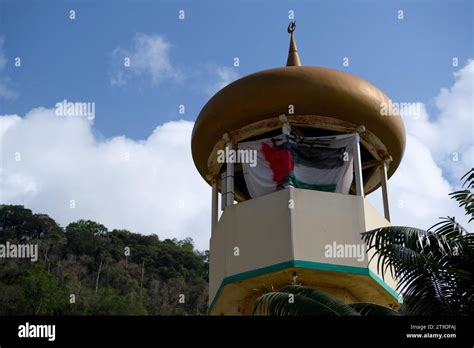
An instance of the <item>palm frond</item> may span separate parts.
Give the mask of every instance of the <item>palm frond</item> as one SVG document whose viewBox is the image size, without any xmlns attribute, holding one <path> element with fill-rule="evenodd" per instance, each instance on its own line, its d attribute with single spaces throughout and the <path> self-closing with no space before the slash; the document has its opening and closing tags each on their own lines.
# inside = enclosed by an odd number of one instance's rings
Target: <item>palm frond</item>
<svg viewBox="0 0 474 348">
<path fill-rule="evenodd" d="M 470 168 L 472 169 L 464 175 L 461 180 L 465 179 L 463 184 L 464 190 L 460 190 L 450 193 L 451 198 L 457 201 L 460 207 L 464 207 L 465 211 L 466 211 L 465 215 L 470 215 L 469 223 L 474 219 L 474 199 L 473 194 L 471 191 L 474 187 L 474 168 Z"/>
<path fill-rule="evenodd" d="M 317 290 L 304 287 L 297 285 L 291 285 L 278 292 L 273 292 L 267 293 L 257 298 L 253 313 L 255 315 L 275 315 L 284 316 L 299 315 L 305 316 L 309 315 L 336 316 L 349 315 L 356 316 L 360 315 L 359 313 L 343 303 L 330 297 L 327 295 Z"/>
<path fill-rule="evenodd" d="M 386 307 L 371 303 L 352 303 L 354 304 L 349 304 L 349 306 L 358 312 L 363 316 L 398 316 L 402 315 L 398 312 Z"/>
<path fill-rule="evenodd" d="M 414 228 L 394 226 L 376 229 L 362 234 L 362 238 L 374 253 L 369 262 L 377 258 L 377 271 L 383 276 L 389 269 L 398 281 L 397 291 L 403 294 L 405 304 L 409 314 L 425 315 L 430 314 L 452 314 L 462 307 L 461 301 L 466 301 L 473 292 L 472 282 L 473 278 L 474 235 L 469 233 L 452 218 L 447 217 L 427 231 Z"/>
<path fill-rule="evenodd" d="M 441 221 L 430 227 L 428 231 L 433 233 L 435 237 L 443 241 L 443 245 L 447 244 L 451 247 L 442 250 L 444 255 L 459 256 L 471 256 L 474 251 L 474 234 L 470 233 L 462 226 L 457 222 L 456 222 L 454 217 L 448 217 L 441 218 Z"/>
<path fill-rule="evenodd" d="M 357 315 L 359 314 L 350 309 L 347 305 L 340 301 L 328 295 L 323 292 L 313 288 L 301 286 L 301 285 L 292 284 L 280 290 L 282 292 L 289 293 L 306 297 L 323 304 L 341 315 Z"/>
</svg>

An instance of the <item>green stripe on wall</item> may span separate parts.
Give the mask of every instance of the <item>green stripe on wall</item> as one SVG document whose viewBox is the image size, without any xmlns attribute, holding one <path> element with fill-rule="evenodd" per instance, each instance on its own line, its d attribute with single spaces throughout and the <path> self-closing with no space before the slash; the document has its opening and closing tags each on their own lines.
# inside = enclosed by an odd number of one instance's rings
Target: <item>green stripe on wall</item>
<svg viewBox="0 0 474 348">
<path fill-rule="evenodd" d="M 398 301 L 402 303 L 399 295 L 392 289 L 376 274 L 367 268 L 363 267 L 348 266 L 299 260 L 292 260 L 253 270 L 244 272 L 226 277 L 222 282 L 209 306 L 209 311 L 211 310 L 221 291 L 226 285 L 244 280 L 266 274 L 289 268 L 304 268 L 309 269 L 347 273 L 362 275 L 367 275 L 371 277 Z"/>
</svg>

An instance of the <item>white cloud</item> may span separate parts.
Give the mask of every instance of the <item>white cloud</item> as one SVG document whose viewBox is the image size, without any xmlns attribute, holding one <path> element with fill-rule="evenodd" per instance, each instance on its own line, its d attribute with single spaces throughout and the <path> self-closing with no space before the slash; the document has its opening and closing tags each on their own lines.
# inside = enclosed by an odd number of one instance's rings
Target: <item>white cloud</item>
<svg viewBox="0 0 474 348">
<path fill-rule="evenodd" d="M 133 50 L 128 50 L 118 47 L 112 52 L 112 57 L 114 64 L 114 68 L 111 74 L 111 84 L 120 87 L 124 86 L 133 75 L 137 75 L 150 76 L 152 83 L 156 84 L 166 79 L 180 79 L 181 75 L 178 69 L 170 63 L 170 54 L 171 44 L 162 36 L 155 34 L 151 34 L 137 33 L 133 40 Z M 129 66 L 124 65 L 127 58 L 129 59 Z"/>
<path fill-rule="evenodd" d="M 10 89 L 8 86 L 10 80 L 7 78 L 0 77 L 0 98 L 9 99 L 14 99 L 18 97 L 17 93 Z"/>
<path fill-rule="evenodd" d="M 224 87 L 238 78 L 239 76 L 235 69 L 228 67 L 216 67 L 214 71 L 216 79 L 215 80 L 209 87 L 208 90 L 209 95 L 213 95 L 214 94 Z"/>
<path fill-rule="evenodd" d="M 411 226 L 426 229 L 438 222 L 438 217 L 451 216 L 456 216 L 463 226 L 467 226 L 466 220 L 463 216 L 463 212 L 453 200 L 449 199 L 448 193 L 453 191 L 453 186 L 442 176 L 442 170 L 434 160 L 429 148 L 412 135 L 408 134 L 406 152 L 401 164 L 397 171 L 388 182 L 391 219 L 393 225 Z M 374 204 L 382 213 L 383 209 L 380 189 L 368 197 L 369 201 Z"/>
<path fill-rule="evenodd" d="M 408 130 L 411 134 L 429 147 L 435 159 L 442 167 L 450 181 L 457 180 L 474 164 L 474 145 L 473 141 L 474 131 L 474 60 L 469 60 L 465 67 L 454 74 L 456 80 L 451 88 L 443 88 L 434 100 L 439 112 L 435 117 L 429 117 L 424 109 L 420 117 L 405 117 Z"/>
<path fill-rule="evenodd" d="M 128 50 L 117 46 L 112 53 L 112 58 L 113 64 L 110 76 L 110 82 L 112 86 L 123 87 L 127 84 L 130 79 L 137 76 L 150 77 L 152 84 L 156 85 L 165 80 L 168 82 L 181 82 L 186 81 L 186 86 L 195 91 L 200 93 L 204 92 L 207 96 L 211 96 L 231 82 L 239 77 L 237 71 L 231 67 L 219 66 L 212 62 L 203 64 L 199 63 L 179 67 L 170 61 L 170 52 L 173 45 L 162 36 L 158 34 L 151 34 L 137 33 L 133 40 L 133 50 Z M 130 66 L 123 66 L 128 57 Z"/>
<path fill-rule="evenodd" d="M 193 163 L 190 150 L 190 141 L 193 123 L 186 121 L 168 122 L 156 128 L 146 140 L 135 141 L 122 136 L 100 141 L 94 137 L 91 122 L 82 117 L 56 117 L 53 109 L 38 108 L 31 111 L 23 118 L 13 115 L 0 117 L 0 135 L 2 139 L 1 186 L 1 203 L 22 204 L 36 212 L 47 213 L 63 225 L 78 219 L 91 219 L 104 224 L 109 228 L 122 228 L 146 234 L 157 233 L 161 239 L 192 237 L 199 249 L 207 249 L 210 235 L 210 189 L 197 172 Z M 70 209 L 70 200 L 74 200 L 77 207 Z M 21 154 L 20 162 L 14 158 Z"/>
<path fill-rule="evenodd" d="M 448 193 L 458 189 L 461 185 L 459 178 L 474 166 L 474 120 L 473 116 L 474 84 L 474 60 L 469 60 L 466 66 L 454 74 L 455 82 L 449 89 L 443 88 L 435 99 L 438 110 L 436 117 L 429 116 L 424 105 L 420 104 L 420 112 L 414 115 L 404 115 L 407 137 L 407 145 L 405 155 L 399 168 L 389 182 L 389 196 L 393 224 L 427 228 L 439 221 L 438 218 L 444 216 L 455 216 L 466 228 L 468 224 L 463 209 L 459 208 L 456 203 L 448 197 Z M 382 207 L 380 190 L 368 197 L 381 211 Z"/>
</svg>

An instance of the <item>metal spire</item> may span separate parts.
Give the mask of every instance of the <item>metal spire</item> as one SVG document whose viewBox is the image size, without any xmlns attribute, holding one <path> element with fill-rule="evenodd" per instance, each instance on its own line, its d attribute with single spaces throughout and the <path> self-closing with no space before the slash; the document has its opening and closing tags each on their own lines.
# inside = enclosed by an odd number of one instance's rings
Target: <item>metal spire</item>
<svg viewBox="0 0 474 348">
<path fill-rule="evenodd" d="M 299 57 L 293 32 L 295 31 L 296 27 L 296 21 L 294 21 L 289 24 L 288 29 L 288 33 L 292 34 L 291 35 L 290 40 L 289 52 L 286 66 L 301 66 L 301 61 Z"/>
</svg>

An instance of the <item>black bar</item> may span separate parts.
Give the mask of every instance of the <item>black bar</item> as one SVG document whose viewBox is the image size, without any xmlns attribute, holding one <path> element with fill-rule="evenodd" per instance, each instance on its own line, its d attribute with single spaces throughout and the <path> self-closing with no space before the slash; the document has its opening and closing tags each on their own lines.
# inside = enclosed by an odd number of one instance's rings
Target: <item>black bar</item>
<svg viewBox="0 0 474 348">
<path fill-rule="evenodd" d="M 435 318 L 423 317 L 250 317 L 126 317 L 102 317 L 98 316 L 86 317 L 43 317 L 14 316 L 0 318 L 0 346 L 3 348 L 18 344 L 25 345 L 52 344 L 124 344 L 134 346 L 141 344 L 226 344 L 231 343 L 284 344 L 290 347 L 296 344 L 314 344 L 318 343 L 341 344 L 389 344 L 430 345 L 467 345 L 471 347 L 474 340 L 474 331 L 471 323 L 473 318 L 463 317 L 450 318 L 446 317 Z M 18 338 L 19 326 L 27 323 L 39 325 L 55 325 L 55 342 L 49 342 L 47 338 Z M 428 334 L 456 334 L 455 338 L 442 337 L 408 338 L 406 334 Z"/>
</svg>

